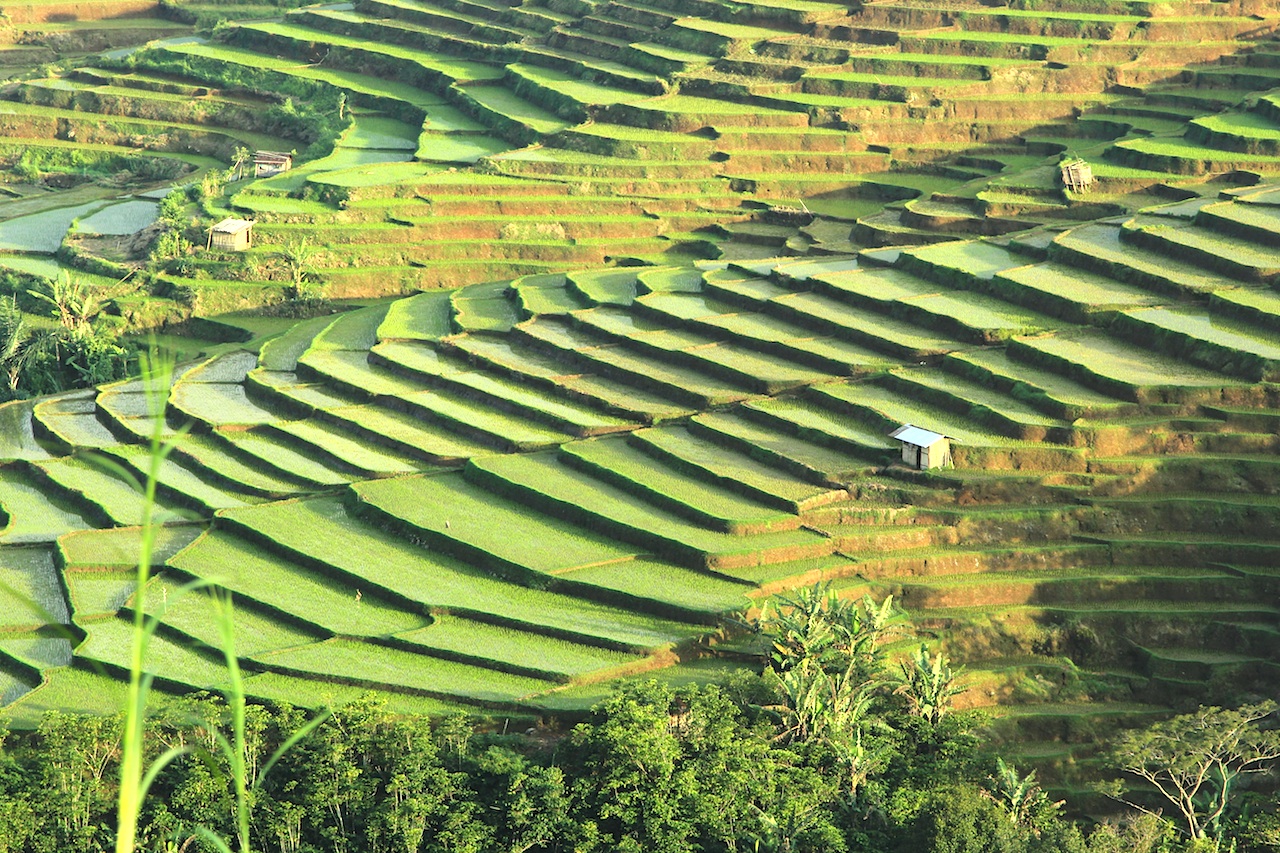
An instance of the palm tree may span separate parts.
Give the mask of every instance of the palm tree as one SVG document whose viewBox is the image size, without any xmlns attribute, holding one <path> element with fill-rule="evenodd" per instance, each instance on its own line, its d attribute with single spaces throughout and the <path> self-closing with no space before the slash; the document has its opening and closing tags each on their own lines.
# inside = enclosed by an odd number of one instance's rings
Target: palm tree
<svg viewBox="0 0 1280 853">
<path fill-rule="evenodd" d="M 1038 813 L 1046 809 L 1056 811 L 1063 804 L 1050 802 L 1047 795 L 1038 785 L 1034 769 L 1025 776 L 1019 775 L 1015 767 L 1007 764 L 997 756 L 996 763 L 996 772 L 990 779 L 991 785 L 988 793 L 1006 812 L 1012 822 L 1024 826 L 1029 826 Z"/>
<path fill-rule="evenodd" d="M 935 656 L 930 656 L 927 645 L 923 644 L 901 666 L 901 675 L 897 680 L 895 692 L 906 699 L 910 713 L 920 717 L 932 725 L 937 725 L 952 710 L 951 699 L 963 690 L 955 682 L 959 673 L 951 668 L 945 655 L 940 652 Z"/>
<path fill-rule="evenodd" d="M 801 659 L 816 659 L 828 672 L 845 672 L 865 683 L 874 679 L 883 667 L 883 645 L 888 624 L 895 613 L 891 595 L 878 605 L 868 594 L 857 602 L 842 598 L 825 584 L 800 589 L 793 597 L 778 595 L 771 614 L 768 603 L 760 618 L 761 629 L 773 637 L 773 656 L 776 667 L 785 670 Z"/>
<path fill-rule="evenodd" d="M 317 274 L 312 261 L 316 248 L 310 244 L 308 238 L 304 237 L 296 241 L 285 244 L 275 256 L 282 263 L 290 279 L 290 298 L 300 301 L 311 296 L 311 291 L 317 283 Z"/>
<path fill-rule="evenodd" d="M 251 155 L 250 151 L 246 147 L 238 146 L 234 149 L 232 166 L 230 171 L 236 175 L 235 180 L 241 180 L 244 175 L 244 167 L 246 162 L 250 159 Z"/>
<path fill-rule="evenodd" d="M 29 328 L 13 297 L 0 300 L 0 367 L 4 369 L 9 391 L 16 395 L 24 371 L 34 357 L 56 342 L 56 334 L 50 330 L 33 330 Z"/>
<path fill-rule="evenodd" d="M 64 270 L 57 279 L 49 279 L 43 290 L 27 290 L 30 295 L 50 304 L 54 310 L 53 314 L 64 328 L 70 331 L 83 333 L 87 331 L 91 322 L 101 311 L 101 302 L 90 292 L 90 288 L 84 281 L 73 276 Z"/>
</svg>

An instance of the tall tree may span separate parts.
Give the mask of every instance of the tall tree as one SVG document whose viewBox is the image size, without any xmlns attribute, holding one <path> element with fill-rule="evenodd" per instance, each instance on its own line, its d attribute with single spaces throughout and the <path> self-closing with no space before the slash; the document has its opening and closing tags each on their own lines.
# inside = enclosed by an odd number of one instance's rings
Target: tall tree
<svg viewBox="0 0 1280 853">
<path fill-rule="evenodd" d="M 1280 731 L 1260 728 L 1259 723 L 1276 713 L 1278 706 L 1272 700 L 1231 710 L 1215 707 L 1203 707 L 1193 714 L 1178 716 L 1144 730 L 1127 732 L 1120 739 L 1113 752 L 1114 763 L 1122 770 L 1148 782 L 1178 813 L 1189 838 L 1198 839 L 1219 831 L 1221 819 L 1231 803 L 1237 781 L 1242 775 L 1268 772 L 1280 756 Z M 1109 793 L 1119 797 L 1119 789 L 1113 788 Z"/>
</svg>

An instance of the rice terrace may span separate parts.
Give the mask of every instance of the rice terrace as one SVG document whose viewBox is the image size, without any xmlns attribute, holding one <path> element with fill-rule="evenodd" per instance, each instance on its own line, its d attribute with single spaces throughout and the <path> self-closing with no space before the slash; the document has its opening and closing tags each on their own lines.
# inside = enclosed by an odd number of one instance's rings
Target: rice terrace
<svg viewBox="0 0 1280 853">
<path fill-rule="evenodd" d="M 1265 0 L 371 0 L 298 6 L 288 0 L 18 0 L 0 10 L 0 361 L 6 366 L 0 436 L 0 706 L 15 733 L 39 730 L 51 712 L 111 716 L 127 704 L 139 605 L 158 620 L 145 660 L 155 704 L 241 680 L 250 703 L 320 710 L 371 697 L 394 715 L 467 716 L 486 731 L 566 732 L 624 685 L 729 683 L 768 664 L 767 620 L 812 593 L 829 602 L 893 603 L 883 654 L 896 672 L 918 652 L 955 667 L 955 713 L 974 711 L 980 739 L 1077 814 L 1101 819 L 1117 806 L 1095 789 L 1114 738 L 1204 707 L 1280 700 L 1280 2 Z M 149 343 L 177 363 L 159 413 L 136 357 Z M 174 444 L 144 505 L 153 433 Z M 1280 850 L 1273 793 L 1269 843 L 1241 835 L 1241 850 Z M 234 600 L 232 663 L 215 590 Z M 150 563 L 145 599 L 136 587 L 138 559 Z"/>
</svg>

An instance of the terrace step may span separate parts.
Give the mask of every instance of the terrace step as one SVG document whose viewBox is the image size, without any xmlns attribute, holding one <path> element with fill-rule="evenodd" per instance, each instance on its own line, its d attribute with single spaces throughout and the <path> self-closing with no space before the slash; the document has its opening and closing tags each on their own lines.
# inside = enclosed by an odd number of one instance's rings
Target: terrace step
<svg viewBox="0 0 1280 853">
<path fill-rule="evenodd" d="M 641 450 L 668 465 L 705 481 L 718 483 L 724 488 L 790 513 L 800 514 L 819 506 L 848 498 L 845 490 L 816 487 L 810 482 L 795 480 L 778 468 L 755 460 L 749 456 L 720 446 L 703 433 L 693 431 L 686 427 L 673 426 L 642 430 L 631 435 L 630 442 Z"/>
<path fill-rule="evenodd" d="M 1251 242 L 1264 245 L 1273 244 L 1280 239 L 1280 208 L 1274 208 L 1263 205 L 1228 203 L 1224 202 L 1202 206 L 1194 218 L 1197 224 L 1227 235 L 1240 237 Z"/>
<path fill-rule="evenodd" d="M 769 394 L 830 379 L 832 375 L 798 363 L 776 357 L 766 358 L 722 334 L 706 337 L 697 332 L 674 329 L 655 323 L 639 323 L 629 314 L 613 308 L 595 308 L 571 314 L 572 323 L 585 326 L 604 337 L 678 366 L 695 370 L 762 394 Z"/>
<path fill-rule="evenodd" d="M 595 435 L 632 429 L 637 423 L 603 414 L 597 410 L 540 389 L 530 388 L 524 383 L 474 370 L 465 370 L 463 366 L 439 359 L 419 345 L 399 343 L 382 343 L 373 349 L 370 360 L 411 376 L 442 392 L 474 398 L 492 408 L 544 423 L 556 429 L 582 436 Z"/>
<path fill-rule="evenodd" d="M 371 584 L 403 600 L 417 602 L 434 614 L 452 613 L 488 624 L 619 651 L 635 652 L 661 647 L 695 633 L 697 627 L 558 592 L 529 587 L 497 578 L 486 568 L 451 557 L 435 547 L 431 553 L 390 531 L 408 526 L 395 512 L 406 504 L 397 499 L 414 492 L 417 484 L 445 485 L 444 481 L 400 479 L 388 490 L 363 487 L 357 505 L 332 497 L 272 505 L 261 512 L 227 513 L 226 523 L 287 555 L 289 559 L 328 574 L 339 574 L 355 585 Z M 454 516 L 464 537 L 472 505 L 459 505 Z M 511 503 L 494 499 L 491 518 L 511 513 Z M 547 523 L 563 528 L 563 523 L 539 517 L 538 533 L 556 532 L 545 527 Z M 533 554 L 531 539 L 520 540 L 517 547 L 527 554 Z M 456 478 L 447 478 L 450 485 L 459 485 Z M 553 547 L 544 553 L 558 555 Z"/>
<path fill-rule="evenodd" d="M 168 415 L 181 421 L 194 422 L 197 429 L 206 430 L 221 426 L 254 425 L 269 423 L 277 419 L 279 415 L 249 399 L 242 384 L 235 383 L 193 382 L 176 382 L 172 388 L 167 408 Z"/>
<path fill-rule="evenodd" d="M 965 287 L 990 278 L 999 272 L 1016 267 L 1025 265 L 1025 258 L 1012 252 L 1005 248 L 985 241 L 965 241 L 918 249 L 914 249 L 903 253 L 898 260 L 899 267 L 941 284 Z"/>
<path fill-rule="evenodd" d="M 33 406 L 31 422 L 32 438 L 39 437 L 54 440 L 70 452 L 77 448 L 100 448 L 119 443 L 119 439 L 97 419 L 96 391 L 89 390 L 45 399 Z"/>
<path fill-rule="evenodd" d="M 792 171 L 799 172 L 831 172 L 854 173 L 882 171 L 888 164 L 884 154 L 870 151 L 820 152 L 788 149 L 776 150 L 727 151 L 724 168 L 734 174 L 761 172 L 767 173 Z"/>
<path fill-rule="evenodd" d="M 1149 404 L 1155 403 L 1181 405 L 1212 400 L 1245 383 L 1205 369 L 1194 367 L 1179 359 L 1158 354 L 1149 349 L 1118 340 L 1098 331 L 1081 329 L 1051 336 L 1012 339 L 1007 350 L 1015 359 L 1031 362 L 1128 401 Z"/>
<path fill-rule="evenodd" d="M 121 526 L 133 526 L 143 524 L 144 504 L 143 494 L 133 484 L 91 460 L 78 457 L 31 461 L 25 469 L 28 476 L 99 524 Z M 184 518 L 182 510 L 174 504 L 159 499 L 152 510 L 152 518 L 159 524 Z"/>
<path fill-rule="evenodd" d="M 882 382 L 887 387 L 904 392 L 918 400 L 941 406 L 1020 440 L 1064 443 L 1070 439 L 1071 431 L 1068 422 L 1050 417 L 1009 395 L 978 382 L 969 381 L 931 369 L 900 369 L 889 374 Z"/>
<path fill-rule="evenodd" d="M 638 201 L 620 200 L 619 211 L 606 214 L 585 212 L 569 213 L 578 206 L 566 205 L 560 209 L 567 211 L 557 215 L 535 214 L 518 214 L 508 213 L 469 215 L 437 211 L 434 204 L 430 216 L 418 215 L 396 219 L 413 227 L 415 238 L 423 242 L 431 242 L 455 240 L 494 241 L 523 237 L 531 240 L 541 237 L 553 240 L 583 241 L 614 240 L 638 240 L 657 237 L 665 233 L 666 227 L 660 218 L 647 214 Z M 510 205 L 497 204 L 502 207 L 532 208 L 532 200 L 521 199 L 519 203 Z M 462 205 L 475 208 L 482 206 L 464 201 Z M 633 213 L 620 212 L 627 209 L 637 211 Z"/>
<path fill-rule="evenodd" d="M 1160 304 L 1162 298 L 1146 290 L 1057 261 L 1048 262 L 1007 270 L 996 274 L 991 281 L 991 288 L 1013 302 L 1038 309 L 1071 322 L 1082 323 L 1103 322 L 1101 315 L 1127 308 Z"/>
<path fill-rule="evenodd" d="M 545 35 L 550 33 L 554 28 L 571 20 L 570 16 L 544 7 L 534 7 L 516 6 L 505 9 L 501 15 L 501 19 L 515 26 Z"/>
<path fill-rule="evenodd" d="M 325 409 L 316 413 L 317 419 L 339 427 L 346 432 L 355 434 L 364 443 L 390 448 L 398 457 L 406 456 L 433 464 L 456 464 L 470 457 L 495 452 L 491 446 L 459 434 L 452 429 L 449 420 L 442 426 L 424 423 L 418 415 L 374 405 L 362 405 Z"/>
<path fill-rule="evenodd" d="M 1063 11 L 1039 11 L 1000 9 L 974 9 L 958 13 L 959 23 L 966 31 L 1000 33 L 1015 35 L 1074 37 L 1094 41 L 1181 41 L 1233 39 L 1248 34 L 1256 34 L 1260 28 L 1258 19 L 1244 16 L 1230 17 L 1216 14 L 1179 16 L 1170 18 L 1139 16 L 1111 16 L 1107 19 Z"/>
<path fill-rule="evenodd" d="M 1118 142 L 1106 152 L 1107 159 L 1122 165 L 1146 170 L 1195 176 L 1239 170 L 1250 170 L 1265 173 L 1274 173 L 1280 170 L 1280 156 L 1239 153 L 1234 151 L 1205 146 L 1188 137 L 1180 139 L 1135 138 Z"/>
<path fill-rule="evenodd" d="M 1042 314 L 1017 309 L 1002 300 L 984 294 L 950 290 L 899 269 L 889 269 L 833 273 L 816 276 L 813 282 L 821 291 L 862 310 L 866 308 L 977 344 L 995 343 L 1017 334 L 1033 334 L 1060 327 L 1059 323 Z M 902 263 L 902 267 L 910 269 L 915 265 Z"/>
<path fill-rule="evenodd" d="M 578 372 L 582 365 L 561 360 L 540 350 L 521 343 L 518 338 L 504 340 L 480 335 L 467 335 L 450 338 L 443 342 L 447 350 L 454 350 L 490 370 L 508 376 L 524 385 L 548 389 L 616 416 L 646 422 L 686 415 L 689 410 L 676 405 L 666 396 L 648 392 L 602 375 Z"/>
<path fill-rule="evenodd" d="M 1280 69 L 1252 66 L 1229 66 L 1201 68 L 1191 72 L 1192 83 L 1197 88 L 1256 91 L 1274 89 L 1280 86 Z"/>
<path fill-rule="evenodd" d="M 1216 652 L 1198 648 L 1141 648 L 1137 649 L 1143 660 L 1143 666 L 1146 672 L 1155 677 L 1203 683 L 1229 674 L 1234 678 L 1248 678 L 1250 670 L 1257 675 L 1271 673 L 1274 664 L 1257 657 L 1220 651 Z"/>
<path fill-rule="evenodd" d="M 636 41 L 642 40 L 652 33 L 652 26 L 639 24 L 604 16 L 587 15 L 576 22 L 576 26 L 586 32 L 607 36 L 630 43 Z"/>
<path fill-rule="evenodd" d="M 546 42 L 550 47 L 604 59 L 612 59 L 625 55 L 630 45 L 630 40 L 620 39 L 561 26 L 557 26 L 547 37 Z"/>
<path fill-rule="evenodd" d="M 356 476 L 338 468 L 327 465 L 313 453 L 304 453 L 280 436 L 262 428 L 250 430 L 218 430 L 214 433 L 233 453 L 275 476 L 288 477 L 311 484 L 313 488 L 323 488 L 343 485 L 353 481 Z"/>
<path fill-rule="evenodd" d="M 461 110 L 479 123 L 494 128 L 507 140 L 516 145 L 527 145 L 539 142 L 544 136 L 558 132 L 585 118 L 581 115 L 564 117 L 512 92 L 507 84 L 496 83 L 483 85 L 453 86 L 448 90 L 450 98 Z"/>
<path fill-rule="evenodd" d="M 4 526 L 0 528 L 0 541 L 7 545 L 53 543 L 60 536 L 70 531 L 90 529 L 95 526 L 83 513 L 64 498 L 55 496 L 51 498 L 32 476 L 15 466 L 0 467 L 0 507 L 4 515 Z"/>
<path fill-rule="evenodd" d="M 1193 225 L 1177 224 L 1136 217 L 1122 225 L 1121 237 L 1127 242 L 1167 256 L 1184 259 L 1198 266 L 1245 281 L 1270 282 L 1280 277 L 1280 252 L 1271 246 L 1255 244 L 1237 237 L 1219 235 Z"/>
<path fill-rule="evenodd" d="M 692 434 L 701 435 L 755 458 L 759 458 L 809 482 L 828 487 L 839 486 L 850 481 L 868 466 L 867 461 L 821 443 L 802 438 L 794 433 L 748 417 L 743 413 L 701 413 L 688 422 Z"/>
<path fill-rule="evenodd" d="M 303 382 L 294 371 L 278 371 L 258 369 L 247 375 L 245 384 L 246 392 L 251 398 L 260 399 L 295 417 L 309 417 L 321 409 L 347 406 L 359 402 L 359 397 L 328 386 L 321 382 Z"/>
<path fill-rule="evenodd" d="M 903 223 L 901 210 L 886 209 L 878 213 L 868 216 L 858 217 L 852 237 L 859 243 L 875 247 L 914 245 L 926 245 L 949 242 L 955 239 L 956 235 L 912 227 Z"/>
<path fill-rule="evenodd" d="M 157 481 L 157 494 L 174 506 L 189 508 L 203 516 L 212 516 L 217 510 L 248 505 L 262 499 L 238 489 L 231 484 L 221 485 L 208 482 L 196 467 L 183 464 L 178 460 L 169 458 L 162 463 Z M 136 477 L 146 477 L 150 467 L 150 448 L 138 445 L 123 445 L 104 451 L 120 463 L 128 473 Z"/>
<path fill-rule="evenodd" d="M 603 8 L 602 13 L 618 20 L 626 20 L 641 24 L 651 29 L 657 30 L 667 26 L 680 17 L 680 13 L 668 9 L 656 8 L 640 3 L 631 2 L 625 3 L 611 0 Z"/>
<path fill-rule="evenodd" d="M 520 195 L 510 196 L 488 195 L 433 195 L 424 199 L 430 206 L 430 215 L 455 217 L 460 216 L 475 216 L 484 218 L 506 216 L 530 216 L 542 211 L 545 215 L 549 209 L 581 211 L 572 215 L 629 216 L 644 213 L 646 201 L 614 196 L 576 196 L 569 199 L 558 191 L 565 184 L 540 182 L 540 186 L 545 188 L 545 195 Z M 415 216 L 412 222 L 422 222 L 422 216 Z"/>
<path fill-rule="evenodd" d="M 1013 360 L 1002 350 L 979 350 L 975 352 L 950 354 L 942 362 L 943 368 L 971 378 L 979 383 L 1017 397 L 1052 417 L 1068 420 L 1084 417 L 1133 414 L 1137 406 L 1106 395 L 1058 374 L 1027 363 Z"/>
<path fill-rule="evenodd" d="M 1154 601 L 1197 601 L 1220 598 L 1240 592 L 1238 585 L 1222 574 L 1193 569 L 1128 569 L 1102 565 L 1091 572 L 1078 569 L 1038 572 L 1033 575 L 1014 572 L 1002 572 L 991 575 L 931 575 L 927 582 L 905 580 L 899 585 L 895 579 L 881 578 L 877 581 L 894 591 L 895 597 L 913 602 L 915 608 L 992 607 L 1029 604 L 1048 605 L 1104 602 L 1120 597 L 1145 598 Z"/>
<path fill-rule="evenodd" d="M 1280 342 L 1275 339 L 1274 328 L 1215 317 L 1204 308 L 1148 308 L 1123 312 L 1117 316 L 1114 327 L 1119 332 L 1128 334 L 1132 339 L 1159 346 L 1162 351 L 1180 356 L 1193 363 L 1229 374 L 1256 381 L 1272 381 L 1280 377 Z"/>
<path fill-rule="evenodd" d="M 726 569 L 827 555 L 832 545 L 825 538 L 799 529 L 737 536 L 699 526 L 670 511 L 637 501 L 636 496 L 572 468 L 546 454 L 475 459 L 465 468 L 468 478 L 498 492 L 536 502 L 582 524 L 632 542 L 687 566 Z"/>
<path fill-rule="evenodd" d="M 301 494 L 313 488 L 315 484 L 286 474 L 277 475 L 249 462 L 230 452 L 223 443 L 212 436 L 204 435 L 191 435 L 184 438 L 173 451 L 172 457 L 199 474 L 208 482 L 226 486 L 238 492 L 257 496 L 275 498 Z"/>
<path fill-rule="evenodd" d="M 835 337 L 816 336 L 810 329 L 760 313 L 737 311 L 727 304 L 717 305 L 695 294 L 662 294 L 642 297 L 634 303 L 638 314 L 695 330 L 713 337 L 723 338 L 727 333 L 735 343 L 810 366 L 829 375 L 853 375 L 880 369 L 890 362 L 877 353 Z"/>
<path fill-rule="evenodd" d="M 868 579 L 877 583 L 888 579 L 902 584 L 909 578 L 926 578 L 953 576 L 979 583 L 995 580 L 990 575 L 998 573 L 1026 573 L 1029 578 L 1043 572 L 1090 568 L 1108 571 L 1112 568 L 1110 552 L 1104 547 L 1093 545 L 1050 544 L 1035 547 L 974 549 L 938 547 L 904 550 L 884 555 L 869 553 L 860 555 L 859 572 L 864 584 Z"/>
<path fill-rule="evenodd" d="M 533 65 L 540 65 L 587 80 L 604 84 L 608 86 L 631 90 L 652 95 L 660 94 L 663 88 L 657 76 L 618 61 L 596 57 L 556 48 L 540 46 L 527 46 L 521 59 Z"/>
<path fill-rule="evenodd" d="M 619 440 L 598 440 L 563 446 L 560 457 L 566 464 L 634 494 L 647 501 L 707 527 L 739 535 L 798 529 L 802 522 L 791 510 L 776 508 L 777 501 L 763 501 L 760 495 L 724 494 L 719 481 L 706 482 L 705 471 L 691 472 L 670 455 L 654 456 L 651 444 L 623 442 Z"/>
<path fill-rule="evenodd" d="M 793 434 L 807 441 L 864 459 L 871 463 L 883 463 L 893 445 L 885 433 L 857 419 L 807 399 L 778 399 L 748 403 L 740 410 L 745 417 L 771 428 Z"/>
<path fill-rule="evenodd" d="M 459 79 L 456 75 L 476 75 L 475 79 L 494 79 L 501 76 L 501 70 L 457 63 L 442 63 L 439 58 L 424 47 L 429 42 L 438 48 L 450 43 L 473 55 L 485 55 L 493 46 L 441 32 L 434 33 L 421 28 L 416 31 L 408 27 L 383 26 L 378 21 L 353 13 L 309 11 L 295 24 L 249 23 L 238 26 L 233 33 L 232 45 L 253 49 L 261 47 L 308 61 L 324 56 L 327 64 L 340 70 L 367 73 L 369 69 L 347 68 L 364 60 L 379 66 L 379 73 L 397 74 L 402 81 L 419 88 L 439 90 Z M 371 35 L 402 37 L 412 43 L 399 46 L 394 38 L 370 39 Z M 327 46 L 325 54 L 317 54 L 317 46 Z M 343 30 L 354 30 L 365 35 L 353 35 Z"/>
<path fill-rule="evenodd" d="M 745 389 L 708 377 L 704 373 L 657 358 L 623 344 L 614 344 L 591 333 L 585 327 L 571 326 L 544 318 L 519 324 L 515 330 L 519 340 L 553 353 L 559 358 L 581 365 L 589 371 L 636 386 L 647 391 L 666 395 L 678 406 L 701 408 L 748 398 L 754 395 Z"/>
<path fill-rule="evenodd" d="M 522 318 L 529 319 L 542 314 L 566 315 L 574 311 L 591 307 L 590 301 L 584 298 L 575 290 L 568 287 L 567 276 L 560 274 L 525 276 L 512 281 L 511 288 L 519 304 L 519 312 Z"/>
<path fill-rule="evenodd" d="M 665 76 L 689 70 L 712 61 L 710 56 L 649 41 L 644 41 L 627 45 L 617 56 L 628 65 Z"/>
<path fill-rule="evenodd" d="M 684 132 L 695 131 L 705 127 L 756 128 L 793 128 L 808 127 L 810 123 L 807 107 L 785 105 L 786 109 L 690 95 L 670 95 L 628 104 L 618 104 L 602 109 L 595 117 L 604 121 L 663 131 Z"/>
<path fill-rule="evenodd" d="M 1049 247 L 1050 259 L 1077 266 L 1159 293 L 1175 296 L 1193 295 L 1216 289 L 1222 285 L 1220 277 L 1207 273 L 1203 268 L 1149 251 L 1122 239 L 1122 228 L 1117 224 L 1092 224 L 1069 230 L 1057 237 Z"/>
<path fill-rule="evenodd" d="M 456 474 L 358 485 L 359 512 L 368 522 L 428 543 L 433 551 L 452 555 L 492 574 L 570 594 L 612 609 L 621 606 L 661 617 L 660 624 L 681 620 L 672 633 L 695 633 L 694 625 L 714 622 L 714 614 L 705 608 L 691 607 L 643 582 L 645 570 L 681 585 L 736 601 L 749 589 L 726 578 L 633 554 L 617 542 L 551 516 L 534 513 L 521 503 L 504 499 Z M 519 524 L 524 534 L 516 539 L 507 535 L 502 528 Z M 599 638 L 587 641 L 600 646 Z M 447 507 L 445 515 L 436 508 Z"/>
<path fill-rule="evenodd" d="M 290 16 L 305 24 L 347 35 L 363 35 L 380 41 L 457 52 L 516 42 L 535 35 L 533 31 L 498 24 L 492 15 L 485 19 L 454 10 L 425 0 L 361 0 L 356 12 L 321 9 L 295 12 Z"/>
<path fill-rule="evenodd" d="M 318 418 L 304 420 L 281 422 L 265 428 L 268 435 L 301 452 L 308 458 L 315 458 L 329 466 L 352 472 L 355 476 L 362 479 L 411 472 L 425 467 L 420 460 L 371 441 L 361 441 L 357 434 Z"/>
<path fill-rule="evenodd" d="M 1280 293 L 1266 290 L 1244 288 L 1236 290 L 1227 290 L 1215 292 L 1210 299 L 1210 308 L 1216 313 L 1240 319 L 1257 326 L 1276 328 L 1275 324 L 1280 322 Z"/>
<path fill-rule="evenodd" d="M 814 329 L 818 333 L 844 337 L 860 345 L 883 352 L 893 357 L 918 360 L 961 349 L 961 344 L 903 321 L 886 317 L 860 315 L 843 302 L 818 293 L 795 293 L 776 297 L 763 304 L 762 308 L 765 312 L 797 324 Z"/>
</svg>

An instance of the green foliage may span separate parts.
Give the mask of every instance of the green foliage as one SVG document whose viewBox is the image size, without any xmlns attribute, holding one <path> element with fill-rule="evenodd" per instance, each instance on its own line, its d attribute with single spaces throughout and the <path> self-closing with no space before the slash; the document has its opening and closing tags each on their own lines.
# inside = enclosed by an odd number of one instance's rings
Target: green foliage
<svg viewBox="0 0 1280 853">
<path fill-rule="evenodd" d="M 794 596 L 778 596 L 765 604 L 759 620 L 759 627 L 772 641 L 772 657 L 774 665 L 780 671 L 789 670 L 805 660 L 811 660 L 827 672 L 851 672 L 860 683 L 867 683 L 880 676 L 884 665 L 883 645 L 890 622 L 895 613 L 891 595 L 877 605 L 867 594 L 860 602 L 842 598 L 829 586 L 819 584 L 799 590 Z"/>
<path fill-rule="evenodd" d="M 927 853 L 1020 853 L 1026 849 L 1021 835 L 996 804 L 971 785 L 951 785 L 928 793 L 908 830 L 908 842 L 900 849 Z"/>
<path fill-rule="evenodd" d="M 1005 763 L 1002 758 L 997 757 L 995 772 L 990 779 L 989 794 L 1006 814 L 1010 821 L 1019 826 L 1030 828 L 1038 834 L 1056 819 L 1063 802 L 1052 802 L 1036 782 L 1036 774 L 1034 770 L 1024 776 L 1019 774 L 1014 766 Z"/>
<path fill-rule="evenodd" d="M 52 315 L 60 321 L 57 328 L 33 327 L 26 322 L 13 297 L 0 298 L 0 365 L 3 369 L 9 396 L 41 395 L 113 381 L 124 376 L 130 362 L 130 353 L 121 345 L 113 328 L 95 320 L 101 307 L 88 285 L 67 273 L 46 282 L 41 289 L 27 290 L 30 297 L 49 306 Z"/>
<path fill-rule="evenodd" d="M 49 280 L 39 290 L 31 290 L 27 293 L 35 299 L 48 303 L 61 326 L 68 331 L 82 333 L 88 330 L 91 322 L 101 311 L 102 306 L 84 281 L 64 271 L 57 278 Z"/>
<path fill-rule="evenodd" d="M 44 147 L 33 145 L 24 147 L 12 161 L 11 170 L 16 177 L 25 181 L 37 181 L 49 174 L 69 174 L 89 178 L 105 178 L 124 174 L 134 181 L 145 182 L 174 179 L 182 173 L 184 165 L 180 160 L 168 157 L 125 154 L 88 148 L 64 147 Z"/>
<path fill-rule="evenodd" d="M 306 236 L 285 244 L 275 255 L 275 259 L 288 283 L 288 298 L 296 304 L 302 306 L 311 306 L 323 303 L 322 290 L 322 282 L 316 266 L 316 248 Z"/>
<path fill-rule="evenodd" d="M 1222 820 L 1237 796 L 1236 785 L 1241 776 L 1268 772 L 1280 757 L 1280 732 L 1258 725 L 1278 711 L 1276 702 L 1267 701 L 1233 710 L 1214 707 L 1201 708 L 1196 714 L 1182 715 L 1144 730 L 1125 732 L 1113 749 L 1113 764 L 1149 784 L 1178 812 L 1186 835 L 1193 840 L 1221 836 Z M 1110 794 L 1120 797 L 1119 789 L 1112 787 Z"/>
<path fill-rule="evenodd" d="M 947 658 L 941 653 L 930 656 L 927 645 L 921 644 L 901 666 L 901 674 L 895 680 L 896 685 L 895 692 L 905 698 L 910 713 L 920 717 L 932 726 L 937 726 L 951 710 L 951 699 L 963 690 L 955 682 L 957 673 L 950 668 Z"/>
<path fill-rule="evenodd" d="M 533 738 L 494 735 L 461 714 L 436 721 L 394 713 L 367 696 L 312 722 L 288 706 L 237 705 L 237 700 L 200 694 L 160 704 L 144 723 L 144 756 L 148 761 L 176 749 L 171 761 L 158 770 L 138 822 L 137 849 L 166 850 L 187 841 L 197 850 L 231 849 L 213 836 L 236 837 L 237 849 L 362 853 L 434 851 L 696 853 L 743 851 L 934 853 L 1204 853 L 1217 848 L 1210 841 L 1179 842 L 1173 824 L 1154 815 L 1135 814 L 1097 827 L 1086 837 L 1040 792 L 1033 779 L 996 760 L 994 777 L 934 766 L 926 779 L 875 777 L 859 799 L 851 798 L 829 750 L 785 743 L 742 699 L 766 686 L 748 675 L 729 686 L 673 687 L 653 681 L 632 683 L 608 698 L 566 736 L 543 731 Z M 35 732 L 11 736 L 0 761 L 0 850 L 101 850 L 109 840 L 121 719 L 50 713 Z M 1265 850 L 1276 825 L 1265 807 L 1235 824 L 1249 852 Z"/>
<path fill-rule="evenodd" d="M 159 202 L 158 218 L 160 222 L 172 229 L 180 226 L 185 213 L 186 203 L 184 194 L 180 192 L 170 192 Z"/>
</svg>

